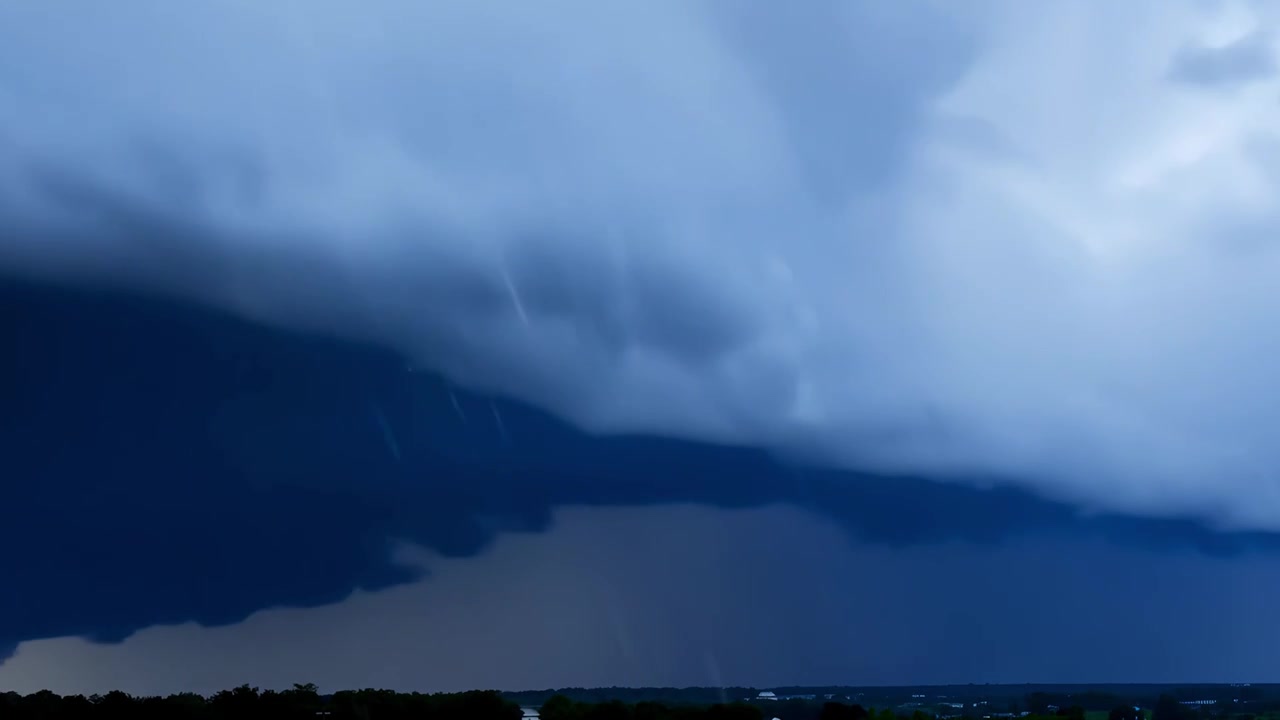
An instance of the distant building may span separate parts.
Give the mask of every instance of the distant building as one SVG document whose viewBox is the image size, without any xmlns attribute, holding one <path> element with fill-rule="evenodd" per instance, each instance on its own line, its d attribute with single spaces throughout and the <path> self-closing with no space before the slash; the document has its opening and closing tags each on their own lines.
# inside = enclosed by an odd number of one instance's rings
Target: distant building
<svg viewBox="0 0 1280 720">
<path fill-rule="evenodd" d="M 775 701 L 779 699 L 774 692 L 768 691 L 762 691 L 757 695 L 756 700 L 766 701 Z"/>
</svg>

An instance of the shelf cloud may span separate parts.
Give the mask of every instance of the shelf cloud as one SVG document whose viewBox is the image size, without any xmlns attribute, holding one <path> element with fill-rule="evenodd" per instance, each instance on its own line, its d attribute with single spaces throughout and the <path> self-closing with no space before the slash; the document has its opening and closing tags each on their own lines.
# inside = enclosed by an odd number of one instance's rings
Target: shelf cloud
<svg viewBox="0 0 1280 720">
<path fill-rule="evenodd" d="M 563 419 L 592 436 L 641 435 L 739 448 L 849 477 L 909 477 L 1042 499 L 1101 517 L 1128 515 L 1262 533 L 1280 530 L 1280 377 L 1272 368 L 1279 351 L 1280 110 L 1269 5 L 1248 2 L 986 3 L 812 3 L 758 7 L 725 2 L 465 2 L 226 2 L 138 0 L 124 5 L 0 5 L 0 262 L 9 277 L 167 296 L 277 328 L 382 348 L 387 360 L 483 398 L 507 398 Z M 416 451 L 397 412 L 375 390 L 350 408 L 361 428 L 322 427 L 326 438 L 359 432 L 392 465 Z M 407 578 L 383 567 L 374 575 L 175 614 L 228 622 L 268 603 L 315 602 L 363 582 L 373 588 Z M 538 529 L 558 502 L 589 502 L 590 490 L 540 492 L 534 472 L 526 484 L 539 512 L 499 507 L 455 552 L 474 552 L 494 528 Z M 229 473 L 260 414 L 249 399 L 222 417 Z M 358 519 L 362 552 L 376 553 L 395 501 L 386 499 Z M 161 618 L 122 611 L 110 625 L 121 632 Z M 455 405 L 437 404 L 474 419 L 494 409 Z"/>
</svg>

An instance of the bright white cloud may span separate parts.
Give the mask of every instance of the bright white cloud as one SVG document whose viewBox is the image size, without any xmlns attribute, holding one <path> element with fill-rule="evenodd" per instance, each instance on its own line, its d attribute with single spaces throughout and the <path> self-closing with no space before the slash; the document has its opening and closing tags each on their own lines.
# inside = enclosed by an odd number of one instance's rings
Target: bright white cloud
<svg viewBox="0 0 1280 720">
<path fill-rule="evenodd" d="M 124 6 L 9 4 L 0 8 L 0 259 L 17 268 L 157 286 L 262 319 L 388 343 L 460 381 L 518 395 L 600 430 L 648 430 L 771 445 L 866 469 L 1002 478 L 1104 510 L 1196 514 L 1228 524 L 1280 530 L 1280 410 L 1276 409 L 1280 252 L 1276 247 L 1280 79 L 1267 72 L 1274 10 L 1247 2 L 1019 3 L 808 4 L 763 10 L 731 3 L 407 3 L 185 3 L 142 0 Z"/>
</svg>

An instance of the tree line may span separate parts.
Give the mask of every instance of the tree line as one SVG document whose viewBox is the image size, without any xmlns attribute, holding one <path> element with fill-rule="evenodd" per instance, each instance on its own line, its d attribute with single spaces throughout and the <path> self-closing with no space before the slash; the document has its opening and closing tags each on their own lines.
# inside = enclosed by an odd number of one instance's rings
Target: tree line
<svg viewBox="0 0 1280 720">
<path fill-rule="evenodd" d="M 117 690 L 103 695 L 59 695 L 46 690 L 23 696 L 14 692 L 0 693 L 0 720 L 519 720 L 525 715 L 520 705 L 496 691 L 425 694 L 366 689 L 321 695 L 315 685 L 305 684 L 284 691 L 262 690 L 246 685 L 205 696 L 188 692 L 166 696 L 134 696 Z M 887 709 L 878 713 L 845 703 L 790 701 L 774 703 L 725 702 L 705 703 L 603 700 L 594 702 L 576 700 L 556 694 L 539 707 L 541 720 L 770 720 L 776 716 L 791 720 L 927 720 L 923 714 L 898 715 Z"/>
<path fill-rule="evenodd" d="M 12 692 L 0 694 L 0 720 L 519 720 L 522 716 L 521 708 L 495 691 L 425 694 L 375 690 L 344 691 L 321 697 L 315 685 L 306 684 L 283 691 L 261 690 L 247 685 L 206 696 L 184 693 L 161 697 L 138 697 L 117 691 L 86 697 L 82 695 L 60 696 L 47 690 L 23 696 Z"/>
<path fill-rule="evenodd" d="M 0 693 L 0 720 L 520 720 L 524 714 L 520 705 L 496 691 L 425 694 L 366 689 L 321 695 L 315 685 L 306 684 L 282 691 L 262 690 L 246 685 L 207 696 L 185 692 L 164 697 L 134 696 L 116 690 L 103 695 L 59 695 L 46 690 L 24 696 L 12 692 Z M 651 700 L 624 702 L 619 700 L 581 701 L 557 694 L 539 706 L 541 720 L 770 720 L 778 716 L 787 720 L 933 720 L 933 716 L 918 711 L 904 715 L 889 709 L 868 710 L 857 704 L 796 700 L 767 703 L 737 702 L 692 703 Z"/>
<path fill-rule="evenodd" d="M 1106 720 L 1201 720 L 1231 716 L 1232 720 L 1248 720 L 1271 700 L 1260 695 L 1209 706 L 1185 706 L 1181 694 L 1164 694 L 1140 708 L 1137 703 L 1099 692 L 1058 696 L 1041 692 L 1004 704 L 965 702 L 962 709 L 943 704 L 888 702 L 880 709 L 829 699 L 786 699 L 756 702 L 753 692 L 743 687 L 735 696 L 753 698 L 729 703 L 725 688 L 714 693 L 717 701 L 711 701 L 706 689 L 691 688 L 664 694 L 663 689 L 621 689 L 584 691 L 580 697 L 559 692 L 539 703 L 530 702 L 532 693 L 505 694 L 494 691 L 425 694 L 366 689 L 321 695 L 315 685 L 305 684 L 282 691 L 260 690 L 247 685 L 205 696 L 189 693 L 158 697 L 139 697 L 116 691 L 101 695 L 58 695 L 47 690 L 31 694 L 0 693 L 0 720 L 520 720 L 524 715 L 517 697 L 527 706 L 539 707 L 541 720 L 827 720 L 933 720 L 938 717 L 976 719 L 1014 716 L 1020 720 L 1087 720 L 1087 714 L 1096 719 L 1099 705 L 1111 703 Z M 621 690 L 643 699 L 616 699 Z"/>
</svg>

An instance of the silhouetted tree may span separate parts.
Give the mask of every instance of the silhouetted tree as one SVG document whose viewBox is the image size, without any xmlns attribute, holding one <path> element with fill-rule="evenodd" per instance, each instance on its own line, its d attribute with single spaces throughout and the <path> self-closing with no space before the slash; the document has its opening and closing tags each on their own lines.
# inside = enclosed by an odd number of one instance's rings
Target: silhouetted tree
<svg viewBox="0 0 1280 720">
<path fill-rule="evenodd" d="M 1116 707 L 1109 711 L 1108 720 L 1145 720 L 1142 711 L 1131 705 L 1122 705 Z"/>
<path fill-rule="evenodd" d="M 1153 709 L 1152 720 L 1185 720 L 1191 715 L 1175 696 L 1168 694 L 1162 694 L 1157 701 Z"/>
<path fill-rule="evenodd" d="M 712 705 L 707 711 L 705 717 L 709 720 L 762 720 L 763 714 L 759 707 L 743 703 L 733 703 L 731 704 L 720 704 Z"/>
<path fill-rule="evenodd" d="M 580 705 L 563 694 L 557 694 L 546 701 L 539 710 L 540 720 L 581 720 L 582 712 Z"/>
<path fill-rule="evenodd" d="M 1057 716 L 1069 720 L 1085 720 L 1086 712 L 1082 706 L 1078 705 L 1072 705 L 1072 706 L 1060 708 L 1057 712 Z"/>
</svg>

